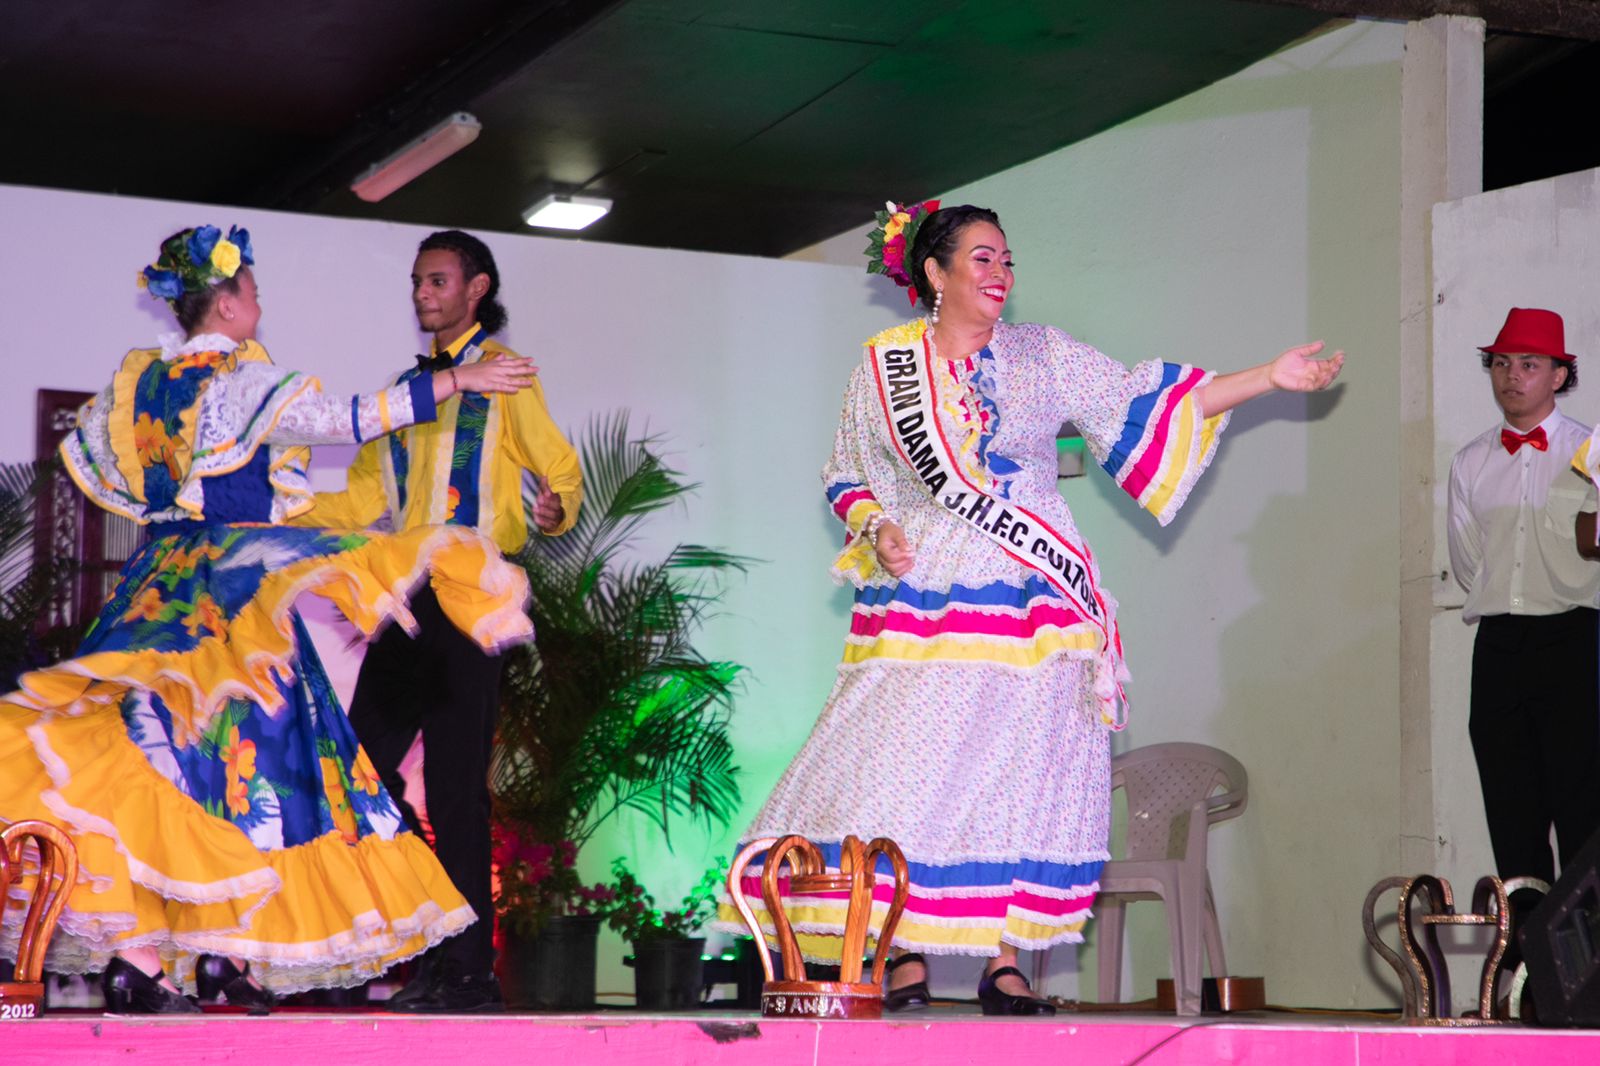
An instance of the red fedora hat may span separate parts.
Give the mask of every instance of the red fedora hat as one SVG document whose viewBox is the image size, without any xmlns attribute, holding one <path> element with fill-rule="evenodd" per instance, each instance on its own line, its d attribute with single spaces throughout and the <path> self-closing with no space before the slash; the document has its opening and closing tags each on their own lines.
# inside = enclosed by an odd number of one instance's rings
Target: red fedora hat
<svg viewBox="0 0 1600 1066">
<path fill-rule="evenodd" d="M 1576 361 L 1577 355 L 1565 351 L 1563 321 L 1559 314 L 1548 310 L 1529 308 L 1512 308 L 1492 345 L 1480 347 L 1480 351 L 1491 354 L 1535 354 L 1566 361 Z"/>
</svg>

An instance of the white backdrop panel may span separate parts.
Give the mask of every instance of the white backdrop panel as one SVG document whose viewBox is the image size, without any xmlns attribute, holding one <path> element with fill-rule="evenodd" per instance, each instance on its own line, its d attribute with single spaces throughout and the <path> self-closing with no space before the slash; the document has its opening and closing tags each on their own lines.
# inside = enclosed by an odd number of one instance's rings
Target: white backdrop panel
<svg viewBox="0 0 1600 1066">
<path fill-rule="evenodd" d="M 1600 271 L 1600 170 L 1590 170 L 1473 196 L 1436 206 L 1433 211 L 1435 472 L 1435 605 L 1431 641 L 1434 806 L 1439 854 L 1438 872 L 1462 886 L 1494 870 L 1476 768 L 1467 731 L 1472 643 L 1477 629 L 1462 624 L 1460 610 L 1465 597 L 1450 570 L 1446 532 L 1446 500 L 1450 460 L 1471 438 L 1502 420 L 1477 349 L 1493 340 L 1512 306 L 1547 308 L 1564 316 L 1567 350 L 1578 355 L 1579 385 L 1558 400 L 1560 410 L 1584 422 L 1600 421 L 1600 387 L 1590 375 L 1600 373 L 1600 302 L 1595 298 Z"/>
</svg>

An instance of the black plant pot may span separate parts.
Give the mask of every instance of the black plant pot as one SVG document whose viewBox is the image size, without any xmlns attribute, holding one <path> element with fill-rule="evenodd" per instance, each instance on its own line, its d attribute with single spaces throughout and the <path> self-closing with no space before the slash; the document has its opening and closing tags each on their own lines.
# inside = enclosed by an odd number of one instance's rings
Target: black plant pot
<svg viewBox="0 0 1600 1066">
<path fill-rule="evenodd" d="M 688 1010 L 698 1006 L 702 995 L 703 979 L 702 957 L 705 945 L 705 938 L 664 938 L 635 943 L 633 960 L 637 1008 L 641 1010 Z"/>
<path fill-rule="evenodd" d="M 593 1010 L 596 1004 L 596 972 L 597 942 L 601 919 L 594 916 L 558 916 L 546 920 L 535 937 L 526 938 L 507 932 L 501 962 L 502 989 L 507 1005 L 513 1009 L 559 1011 Z"/>
</svg>

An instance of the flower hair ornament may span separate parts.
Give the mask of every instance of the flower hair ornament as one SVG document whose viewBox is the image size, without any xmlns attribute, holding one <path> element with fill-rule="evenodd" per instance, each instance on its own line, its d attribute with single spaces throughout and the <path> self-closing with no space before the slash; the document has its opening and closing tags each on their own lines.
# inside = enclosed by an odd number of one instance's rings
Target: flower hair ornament
<svg viewBox="0 0 1600 1066">
<path fill-rule="evenodd" d="M 869 260 L 868 273 L 884 274 L 906 289 L 911 303 L 916 304 L 918 295 L 905 259 L 914 242 L 917 231 L 928 216 L 939 208 L 939 199 L 907 204 L 886 203 L 885 208 L 875 214 L 877 225 L 869 234 L 869 247 L 864 251 Z"/>
<path fill-rule="evenodd" d="M 217 226 L 201 226 L 183 231 L 163 242 L 157 262 L 145 267 L 138 277 L 139 287 L 147 289 L 152 295 L 173 303 L 185 293 L 195 293 L 233 277 L 241 267 L 253 265 L 254 261 L 248 230 L 231 226 L 225 239 Z"/>
</svg>

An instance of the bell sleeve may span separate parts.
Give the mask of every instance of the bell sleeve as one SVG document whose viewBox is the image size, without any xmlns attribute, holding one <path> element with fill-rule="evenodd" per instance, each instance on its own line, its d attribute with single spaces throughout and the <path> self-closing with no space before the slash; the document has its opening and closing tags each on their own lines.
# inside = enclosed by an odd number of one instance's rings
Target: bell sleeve
<svg viewBox="0 0 1600 1066">
<path fill-rule="evenodd" d="M 1139 363 L 1131 370 L 1086 344 L 1052 329 L 1046 349 L 1064 420 L 1072 422 L 1083 435 L 1091 454 L 1113 481 L 1164 526 L 1172 521 L 1214 456 L 1221 433 L 1229 422 L 1229 412 L 1206 418 L 1195 393 L 1216 375 L 1191 365 L 1154 360 Z"/>
<path fill-rule="evenodd" d="M 105 510 L 141 523 L 146 522 L 147 506 L 131 483 L 123 462 L 137 466 L 136 447 L 131 419 L 113 420 L 112 414 L 116 407 L 116 381 L 81 407 L 74 426 L 61 442 L 58 451 L 65 470 L 89 499 Z M 138 365 L 132 370 L 132 380 L 137 381 Z M 148 353 L 130 353 L 129 362 L 137 355 Z"/>
<path fill-rule="evenodd" d="M 281 523 L 311 510 L 313 498 L 307 473 L 310 445 L 360 443 L 437 416 L 428 375 L 369 394 L 346 397 L 323 392 L 316 378 L 263 361 L 243 361 L 228 374 L 219 374 L 213 381 L 201 406 L 191 475 L 178 494 L 178 502 L 193 514 L 203 513 L 203 479 L 239 468 L 262 446 L 271 448 L 270 480 L 274 493 L 271 520 Z"/>
<path fill-rule="evenodd" d="M 832 455 L 821 470 L 825 496 L 832 512 L 846 526 L 845 546 L 832 564 L 831 573 L 836 583 L 850 583 L 859 588 L 875 577 L 883 576 L 874 547 L 863 534 L 863 528 L 872 515 L 883 512 L 895 502 L 882 500 L 868 483 L 865 458 L 874 446 L 872 434 L 876 412 L 876 392 L 863 363 L 854 370 L 845 392 Z"/>
</svg>

